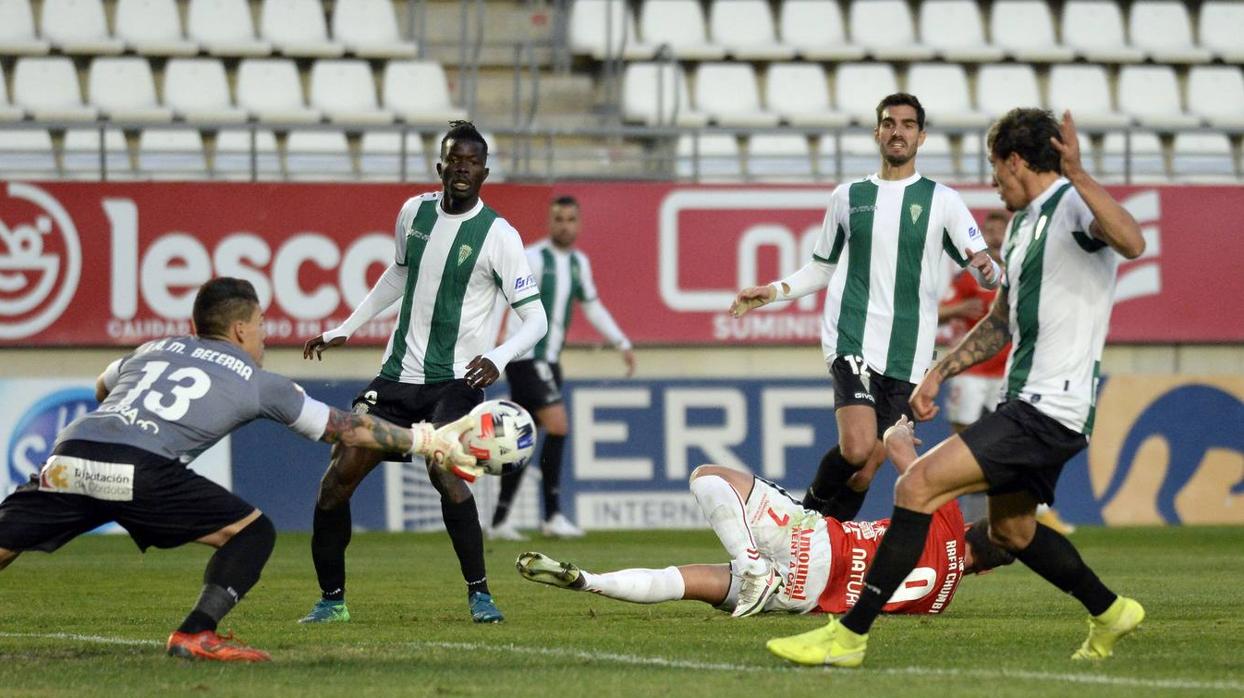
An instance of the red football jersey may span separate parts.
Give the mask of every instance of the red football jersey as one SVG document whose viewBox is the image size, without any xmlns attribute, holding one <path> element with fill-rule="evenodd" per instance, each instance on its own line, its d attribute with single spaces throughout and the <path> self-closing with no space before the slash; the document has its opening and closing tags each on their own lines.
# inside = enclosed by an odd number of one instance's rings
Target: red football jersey
<svg viewBox="0 0 1244 698">
<path fill-rule="evenodd" d="M 934 512 L 924 550 L 914 570 L 909 574 L 882 610 L 886 613 L 940 613 L 948 606 L 963 576 L 966 545 L 964 520 L 957 501 L 953 500 Z M 826 518 L 832 554 L 829 580 L 818 601 L 819 610 L 834 614 L 844 613 L 855 604 L 863 587 L 863 580 L 890 522 L 886 519 L 870 522 L 842 522 Z"/>
<path fill-rule="evenodd" d="M 997 291 L 981 287 L 969 272 L 963 272 L 955 278 L 948 297 L 941 302 L 946 303 L 958 303 L 971 298 L 979 298 L 984 310 L 977 316 L 965 318 L 955 318 L 945 323 L 948 331 L 941 337 L 947 346 L 954 347 L 970 329 L 976 325 L 988 312 L 994 301 Z M 1009 343 L 993 357 L 969 369 L 964 373 L 995 378 L 1003 376 L 1010 349 Z"/>
</svg>

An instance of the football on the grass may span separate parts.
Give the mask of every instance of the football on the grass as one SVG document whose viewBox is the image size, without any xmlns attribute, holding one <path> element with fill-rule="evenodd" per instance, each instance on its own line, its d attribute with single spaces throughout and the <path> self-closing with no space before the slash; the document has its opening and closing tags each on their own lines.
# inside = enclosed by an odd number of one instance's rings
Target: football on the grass
<svg viewBox="0 0 1244 698">
<path fill-rule="evenodd" d="M 536 427 L 530 414 L 522 406 L 507 400 L 489 400 L 478 405 L 471 412 L 477 419 L 477 427 L 463 435 L 463 442 L 468 453 L 476 457 L 478 465 L 491 475 L 503 475 L 517 471 L 526 466 L 533 452 L 536 439 Z"/>
</svg>

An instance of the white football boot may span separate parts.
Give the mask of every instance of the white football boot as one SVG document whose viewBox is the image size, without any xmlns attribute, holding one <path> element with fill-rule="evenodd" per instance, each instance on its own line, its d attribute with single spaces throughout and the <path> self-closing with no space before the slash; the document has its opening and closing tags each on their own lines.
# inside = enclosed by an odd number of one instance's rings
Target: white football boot
<svg viewBox="0 0 1244 698">
<path fill-rule="evenodd" d="M 514 541 L 525 541 L 529 539 L 514 527 L 510 522 L 504 522 L 496 526 L 490 527 L 487 531 L 487 537 L 491 540 Z"/>
<path fill-rule="evenodd" d="M 558 513 L 545 521 L 541 526 L 541 533 L 545 536 L 557 538 L 582 538 L 586 533 L 568 519 L 562 513 Z"/>
<path fill-rule="evenodd" d="M 784 582 L 775 565 L 767 559 L 762 561 L 764 565 L 763 569 L 742 572 L 738 574 L 741 581 L 735 608 L 732 613 L 733 618 L 741 618 L 750 616 L 761 612 L 769 599 L 784 587 Z"/>
</svg>

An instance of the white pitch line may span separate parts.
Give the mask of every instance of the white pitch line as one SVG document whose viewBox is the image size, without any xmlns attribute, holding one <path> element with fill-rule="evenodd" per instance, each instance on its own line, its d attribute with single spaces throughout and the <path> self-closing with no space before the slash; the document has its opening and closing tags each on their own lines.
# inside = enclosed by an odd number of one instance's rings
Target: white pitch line
<svg viewBox="0 0 1244 698">
<path fill-rule="evenodd" d="M 990 679 L 1021 679 L 1095 685 L 1177 690 L 1206 690 L 1244 692 L 1244 683 L 1229 681 L 1201 681 L 1189 679 L 1148 679 L 1089 674 L 1052 673 L 1022 670 L 1000 669 L 993 670 L 953 669 L 930 667 L 865 668 L 861 673 L 913 676 Z M 790 666 L 757 665 L 705 662 L 654 656 L 646 656 L 549 647 L 534 647 L 509 644 L 499 644 L 423 641 L 408 644 L 422 647 L 476 651 L 503 651 L 521 654 L 571 658 L 640 666 L 652 666 L 710 671 L 753 672 L 757 671 L 782 672 L 808 670 Z"/>
<path fill-rule="evenodd" d="M 0 632 L 0 638 L 18 638 L 64 640 L 100 644 L 136 646 L 161 646 L 165 643 L 154 640 L 145 640 L 67 633 L 24 633 Z"/>
<path fill-rule="evenodd" d="M 860 669 L 857 673 L 958 678 L 999 679 L 1020 679 L 1078 684 L 1176 690 L 1225 691 L 1244 692 L 1244 683 L 1231 681 L 1201 681 L 1189 679 L 1143 679 L 1094 674 L 1075 674 L 1006 669 L 987 670 L 926 667 Z M 648 656 L 562 648 L 496 644 L 428 641 L 405 643 L 417 647 L 475 651 L 502 651 L 520 654 L 570 658 L 629 665 L 710 671 L 751 672 L 759 671 L 770 672 L 807 671 L 796 667 L 709 662 L 654 656 Z M 24 633 L 0 632 L 0 638 L 59 640 L 126 646 L 163 646 L 161 641 L 68 633 Z"/>
</svg>

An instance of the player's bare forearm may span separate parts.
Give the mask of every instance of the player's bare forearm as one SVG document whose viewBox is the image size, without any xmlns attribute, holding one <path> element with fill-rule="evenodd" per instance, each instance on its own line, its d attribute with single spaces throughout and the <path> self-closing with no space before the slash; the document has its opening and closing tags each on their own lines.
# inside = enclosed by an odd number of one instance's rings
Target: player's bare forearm
<svg viewBox="0 0 1244 698">
<path fill-rule="evenodd" d="M 1095 180 L 1086 172 L 1082 170 L 1068 177 L 1094 216 L 1093 228 L 1090 232 L 1096 237 L 1109 245 L 1121 255 L 1128 259 L 1135 259 L 1145 251 L 1145 241 L 1139 225 L 1132 215 L 1120 204 Z"/>
<path fill-rule="evenodd" d="M 1004 294 L 1000 293 L 990 311 L 934 368 L 943 380 L 958 374 L 994 356 L 1004 347 L 1010 339 L 1009 307 Z"/>
<path fill-rule="evenodd" d="M 331 407 L 327 426 L 321 440 L 330 443 L 341 443 L 347 446 L 365 448 L 390 453 L 405 453 L 410 451 L 413 445 L 413 437 L 410 429 L 401 427 L 367 415 L 360 415 Z"/>
</svg>

